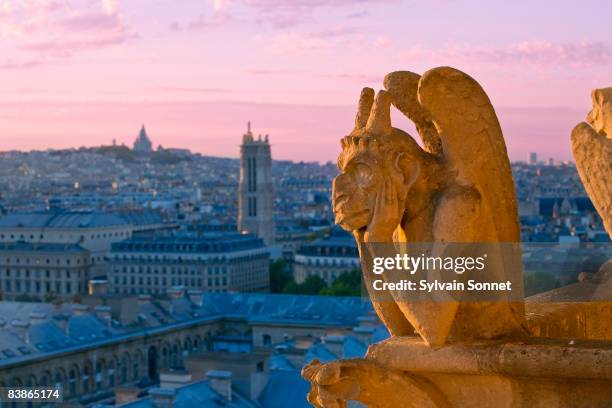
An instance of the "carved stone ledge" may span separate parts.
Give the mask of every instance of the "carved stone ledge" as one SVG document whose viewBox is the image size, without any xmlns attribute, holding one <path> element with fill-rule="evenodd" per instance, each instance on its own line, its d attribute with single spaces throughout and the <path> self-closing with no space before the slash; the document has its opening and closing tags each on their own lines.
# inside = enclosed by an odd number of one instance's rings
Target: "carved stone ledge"
<svg viewBox="0 0 612 408">
<path fill-rule="evenodd" d="M 420 338 L 396 337 L 369 347 L 366 359 L 342 360 L 326 364 L 315 362 L 305 368 L 302 375 L 312 383 L 310 400 L 315 406 L 327 408 L 345 407 L 348 400 L 360 401 L 370 407 L 420 407 L 539 408 L 603 408 L 612 406 L 612 342 L 577 340 L 530 339 L 524 342 L 484 341 L 429 347 Z"/>
</svg>

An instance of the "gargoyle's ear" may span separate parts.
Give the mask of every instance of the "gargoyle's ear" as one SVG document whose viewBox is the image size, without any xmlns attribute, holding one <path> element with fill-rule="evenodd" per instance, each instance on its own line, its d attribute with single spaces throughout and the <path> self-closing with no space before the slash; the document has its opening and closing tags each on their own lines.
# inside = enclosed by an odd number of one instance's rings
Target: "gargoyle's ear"
<svg viewBox="0 0 612 408">
<path fill-rule="evenodd" d="M 599 89 L 594 89 L 591 94 L 593 106 L 601 106 L 603 103 L 603 92 Z"/>
<path fill-rule="evenodd" d="M 382 90 L 376 95 L 366 126 L 366 131 L 378 136 L 382 136 L 390 134 L 392 131 L 390 107 L 391 109 L 391 95 L 387 92 Z"/>
<path fill-rule="evenodd" d="M 355 120 L 355 130 L 359 130 L 365 127 L 368 121 L 374 100 L 375 93 L 373 89 L 367 87 L 362 89 L 358 106 L 358 111 Z"/>
<path fill-rule="evenodd" d="M 403 174 L 404 180 L 404 185 L 409 186 L 413 184 L 418 176 L 420 172 L 420 167 L 418 162 L 410 158 L 406 153 L 400 152 L 402 153 L 398 153 L 395 159 L 395 168 Z"/>
</svg>

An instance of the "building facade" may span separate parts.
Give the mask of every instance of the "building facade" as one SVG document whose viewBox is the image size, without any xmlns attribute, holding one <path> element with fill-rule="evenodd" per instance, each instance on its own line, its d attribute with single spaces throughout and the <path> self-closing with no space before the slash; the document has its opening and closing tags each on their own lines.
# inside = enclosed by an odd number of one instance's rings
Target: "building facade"
<svg viewBox="0 0 612 408">
<path fill-rule="evenodd" d="M 151 237 L 137 237 L 113 244 L 111 256 L 112 268 L 110 284 L 113 293 L 134 294 L 164 294 L 170 288 L 177 286 L 209 292 L 243 292 L 266 291 L 269 287 L 269 253 L 262 240 L 252 235 L 233 233 L 209 233 L 198 236 L 185 234 Z"/>
<path fill-rule="evenodd" d="M 239 203 L 238 228 L 240 232 L 252 233 L 262 238 L 266 245 L 272 245 L 274 241 L 273 192 L 272 181 L 272 167 L 271 150 L 267 134 L 262 140 L 261 135 L 255 140 L 249 121 L 247 132 L 243 136 L 243 142 L 241 146 L 239 189 Z"/>
<path fill-rule="evenodd" d="M 17 243 L 78 245 L 88 250 L 91 256 L 91 276 L 105 276 L 108 271 L 107 257 L 112 243 L 118 241 L 129 238 L 132 234 L 133 226 L 124 219 L 115 214 L 89 211 L 50 211 L 19 213 L 9 213 L 0 219 L 0 243 Z"/>
<path fill-rule="evenodd" d="M 337 358 L 362 356 L 368 344 L 387 334 L 373 314 L 372 306 L 360 298 L 248 294 L 209 293 L 196 295 L 183 291 L 161 301 L 151 301 L 148 296 L 103 295 L 83 298 L 83 304 L 59 304 L 0 301 L 0 387 L 32 387 L 57 386 L 62 388 L 65 403 L 86 406 L 114 406 L 146 394 L 155 397 L 155 385 L 172 389 L 181 381 L 172 381 L 175 385 L 168 384 L 167 372 L 181 373 L 181 369 L 188 368 L 195 381 L 206 375 L 206 381 L 213 389 L 210 399 L 218 402 L 223 393 L 212 373 L 222 370 L 232 372 L 224 374 L 225 379 L 233 377 L 233 384 L 224 384 L 227 392 L 240 391 L 232 396 L 260 402 L 254 406 L 266 408 L 285 406 L 305 407 L 308 387 L 298 373 L 304 363 L 314 358 L 324 361 Z M 230 350 L 216 351 L 216 343 L 247 342 L 250 349 L 236 352 Z M 121 323 L 115 318 L 121 313 L 115 300 L 119 298 L 133 313 L 133 319 Z M 188 401 L 194 406 L 197 399 L 191 396 Z M 341 336 L 344 347 L 337 348 L 339 341 Z"/>
<path fill-rule="evenodd" d="M 328 286 L 332 284 L 334 280 L 343 273 L 360 268 L 360 263 L 357 245 L 353 237 L 338 227 L 334 227 L 326 237 L 314 241 L 301 247 L 296 253 L 293 266 L 294 278 L 297 283 L 302 283 L 307 277 L 312 275 L 317 276 L 324 280 Z"/>
<path fill-rule="evenodd" d="M 0 218 L 0 243 L 25 243 L 36 244 L 33 248 L 41 248 L 39 244 L 77 245 L 90 252 L 90 277 L 105 277 L 110 272 L 109 255 L 112 243 L 130 238 L 133 233 L 162 230 L 174 226 L 164 222 L 159 212 L 149 211 L 103 212 L 99 211 L 70 211 L 57 209 L 48 211 L 9 213 Z"/>
<path fill-rule="evenodd" d="M 76 295 L 86 293 L 87 285 L 91 272 L 91 255 L 89 251 L 77 245 L 66 244 L 32 243 L 21 242 L 0 244 L 0 292 L 4 300 L 26 299 L 42 301 L 56 298 L 71 299 Z"/>
</svg>

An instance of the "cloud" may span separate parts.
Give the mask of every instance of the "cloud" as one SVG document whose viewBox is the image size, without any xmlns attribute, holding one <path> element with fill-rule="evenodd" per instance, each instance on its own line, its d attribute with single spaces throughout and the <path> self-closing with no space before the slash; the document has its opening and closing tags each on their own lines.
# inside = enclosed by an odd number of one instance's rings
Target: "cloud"
<svg viewBox="0 0 612 408">
<path fill-rule="evenodd" d="M 120 17 L 117 13 L 93 12 L 94 13 L 80 14 L 74 14 L 62 19 L 58 20 L 56 24 L 59 28 L 72 31 L 110 30 L 116 31 L 123 29 L 123 24 Z"/>
<path fill-rule="evenodd" d="M 358 74 L 344 73 L 339 74 L 324 74 L 320 75 L 321 77 L 337 79 L 349 80 L 358 83 L 377 84 L 381 84 L 385 75 Z"/>
<path fill-rule="evenodd" d="M 386 48 L 391 45 L 390 41 L 384 37 L 379 37 L 371 38 L 362 32 L 363 30 L 352 27 L 339 26 L 317 31 L 309 31 L 305 32 L 299 31 L 284 31 L 267 35 L 262 35 L 258 39 L 262 46 L 271 51 L 284 54 L 300 54 L 298 55 L 311 54 L 326 50 L 349 49 L 360 52 L 366 47 Z"/>
<path fill-rule="evenodd" d="M 278 28 L 286 28 L 311 19 L 313 14 L 319 9 L 324 8 L 337 8 L 358 6 L 362 8 L 374 4 L 393 3 L 399 0 L 212 0 L 213 10 L 227 12 L 240 7 L 252 10 L 255 14 L 255 22 L 259 24 L 266 24 Z M 362 17 L 366 15 L 367 11 L 362 9 L 350 14 L 354 17 Z"/>
<path fill-rule="evenodd" d="M 194 30 L 194 31 L 214 28 L 219 27 L 232 22 L 237 22 L 238 18 L 231 14 L 220 9 L 209 15 L 202 14 L 190 21 L 183 23 L 176 21 L 172 22 L 169 27 L 171 31 L 179 32 L 186 30 Z"/>
<path fill-rule="evenodd" d="M 518 63 L 526 62 L 539 65 L 558 65 L 565 64 L 574 66 L 579 65 L 595 65 L 606 64 L 612 62 L 612 51 L 607 45 L 600 43 L 592 43 L 588 42 L 555 44 L 547 41 L 528 41 L 520 43 L 512 44 L 503 48 L 488 50 L 484 49 L 466 50 L 465 53 L 469 57 L 491 62 L 505 63 L 511 61 Z"/>
<path fill-rule="evenodd" d="M 346 16 L 347 18 L 352 19 L 358 19 L 367 17 L 371 16 L 369 12 L 364 10 L 365 11 L 360 11 L 351 13 Z"/>
<path fill-rule="evenodd" d="M 225 0 L 223 3 L 231 4 L 238 3 L 259 9 L 268 11 L 275 10 L 298 10 L 311 9 L 314 7 L 332 7 L 358 5 L 364 5 L 376 3 L 390 3 L 396 0 Z"/>
<path fill-rule="evenodd" d="M 230 22 L 237 21 L 231 14 L 221 11 L 215 13 L 209 17 L 202 15 L 187 24 L 186 28 L 193 30 L 199 30 L 217 27 L 224 25 Z"/>
<path fill-rule="evenodd" d="M 218 11 L 222 9 L 224 5 L 224 1 L 222 0 L 213 0 L 213 9 L 216 11 Z"/>
<path fill-rule="evenodd" d="M 13 69 L 17 70 L 28 69 L 33 68 L 42 64 L 42 61 L 36 60 L 29 60 L 17 62 L 9 59 L 0 62 L 0 70 L 13 70 Z"/>
<path fill-rule="evenodd" d="M 35 65 L 52 62 L 54 58 L 70 56 L 80 51 L 103 48 L 123 43 L 137 36 L 135 32 L 127 27 L 120 10 L 118 0 L 99 0 L 94 3 L 76 0 L 0 0 L 0 37 L 10 38 L 12 46 L 13 64 L 27 66 L 33 59 L 23 53 L 36 53 L 41 54 Z M 19 58 L 23 62 L 16 62 Z"/>
<path fill-rule="evenodd" d="M 115 14 L 118 12 L 119 8 L 119 1 L 117 0 L 102 0 L 103 7 L 106 13 L 110 15 L 111 14 Z"/>
<path fill-rule="evenodd" d="M 353 27 L 334 27 L 328 29 L 310 32 L 305 35 L 315 38 L 336 38 L 340 37 L 353 36 L 360 31 Z"/>
<path fill-rule="evenodd" d="M 102 48 L 123 43 L 129 38 L 133 38 L 132 35 L 122 32 L 106 35 L 102 37 L 86 37 L 79 39 L 67 39 L 39 41 L 25 44 L 22 48 L 26 50 L 52 54 L 57 56 L 61 56 L 65 57 L 73 54 L 76 52 Z"/>
<path fill-rule="evenodd" d="M 351 13 L 346 18 L 354 18 L 366 16 L 368 12 L 362 8 L 379 3 L 393 3 L 399 0 L 208 0 L 211 7 L 211 15 L 201 15 L 191 22 L 173 22 L 170 26 L 171 31 L 181 31 L 185 29 L 206 29 L 221 26 L 230 22 L 253 23 L 259 25 L 271 26 L 275 28 L 288 28 L 312 19 L 316 11 L 323 8 L 336 8 L 358 6 L 358 10 L 347 10 Z"/>
<path fill-rule="evenodd" d="M 288 75 L 301 73 L 304 72 L 299 70 L 293 69 L 250 69 L 246 71 L 250 74 L 257 75 Z"/>
<path fill-rule="evenodd" d="M 603 65 L 612 63 L 612 49 L 604 43 L 590 42 L 568 43 L 553 43 L 548 41 L 533 40 L 501 46 L 493 47 L 471 45 L 457 45 L 438 50 L 419 46 L 413 46 L 403 52 L 404 57 L 415 58 L 422 58 L 442 62 L 446 61 L 461 62 L 474 62 L 497 65 L 518 64 L 545 67 L 556 66 L 561 68 L 566 67 L 581 67 Z"/>
<path fill-rule="evenodd" d="M 157 91 L 170 92 L 193 94 L 212 94 L 227 93 L 231 93 L 232 91 L 228 89 L 218 88 L 208 88 L 186 87 L 167 86 L 163 87 L 154 87 L 150 89 Z"/>
</svg>

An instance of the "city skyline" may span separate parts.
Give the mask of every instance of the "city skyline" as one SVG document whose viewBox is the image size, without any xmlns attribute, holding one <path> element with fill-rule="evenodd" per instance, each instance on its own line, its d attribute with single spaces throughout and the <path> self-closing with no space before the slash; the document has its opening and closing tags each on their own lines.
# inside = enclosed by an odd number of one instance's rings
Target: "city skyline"
<svg viewBox="0 0 612 408">
<path fill-rule="evenodd" d="M 338 152 L 337 140 L 350 131 L 359 90 L 365 85 L 380 89 L 385 73 L 402 68 L 418 72 L 440 65 L 452 65 L 473 75 L 487 90 L 498 113 L 512 160 L 523 160 L 532 149 L 545 158 L 570 159 L 569 135 L 574 125 L 585 118 L 591 89 L 612 84 L 612 48 L 604 19 L 611 6 L 602 0 L 585 3 L 519 2 L 510 10 L 479 1 L 413 3 L 399 0 L 334 0 L 298 1 L 224 0 L 171 2 L 116 1 L 1 0 L 0 5 L 0 73 L 4 79 L 0 83 L 0 150 L 60 148 L 109 144 L 113 139 L 130 145 L 140 123 L 146 122 L 157 145 L 187 148 L 208 155 L 235 157 L 246 121 L 254 121 L 255 131 L 274 136 L 275 158 L 324 162 L 335 159 Z M 406 120 L 395 116 L 395 126 L 411 130 Z M 429 21 L 440 22 L 432 31 Z"/>
</svg>

